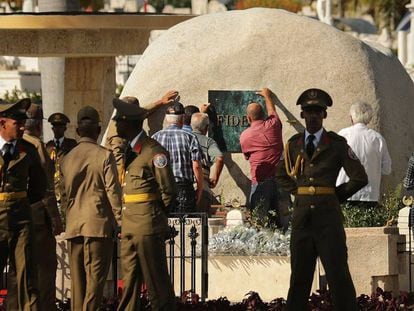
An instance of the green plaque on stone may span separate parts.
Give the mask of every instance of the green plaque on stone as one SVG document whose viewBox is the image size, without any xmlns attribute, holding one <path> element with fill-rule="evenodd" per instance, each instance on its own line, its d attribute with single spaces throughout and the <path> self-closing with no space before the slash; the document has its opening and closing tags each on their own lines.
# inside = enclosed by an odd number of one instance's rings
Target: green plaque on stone
<svg viewBox="0 0 414 311">
<path fill-rule="evenodd" d="M 240 141 L 240 134 L 249 126 L 246 115 L 246 106 L 252 102 L 260 103 L 265 110 L 264 98 L 261 96 L 256 94 L 257 91 L 240 91 L 218 90 L 210 90 L 208 93 L 208 100 L 216 115 L 216 120 L 210 120 L 215 123 L 213 127 L 210 127 L 210 131 L 209 135 L 214 138 L 222 150 L 236 153 L 241 152 Z"/>
</svg>

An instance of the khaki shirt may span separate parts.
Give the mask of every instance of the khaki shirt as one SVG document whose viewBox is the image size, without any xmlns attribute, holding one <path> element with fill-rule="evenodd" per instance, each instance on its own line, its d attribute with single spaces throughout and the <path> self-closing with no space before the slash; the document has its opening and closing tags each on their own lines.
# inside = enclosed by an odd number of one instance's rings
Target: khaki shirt
<svg viewBox="0 0 414 311">
<path fill-rule="evenodd" d="M 175 199 L 176 193 L 176 187 L 167 152 L 158 142 L 142 133 L 131 152 L 126 155 L 125 165 L 126 165 L 123 187 L 123 191 L 124 195 L 144 194 L 155 194 L 159 199 L 149 201 L 124 203 L 122 214 L 122 235 L 132 235 L 139 234 L 144 235 L 160 233 L 165 234 L 168 229 L 168 222 L 167 217 L 170 206 Z"/>
<path fill-rule="evenodd" d="M 62 176 L 63 188 L 67 199 L 66 212 L 66 232 L 65 237 L 69 239 L 77 236 L 96 237 L 111 237 L 113 236 L 116 225 L 120 225 L 121 211 L 121 189 L 119 181 L 114 157 L 110 151 L 99 145 L 94 140 L 84 137 L 79 140 L 79 144 L 69 153 L 64 158 L 60 167 Z"/>
<path fill-rule="evenodd" d="M 59 216 L 59 212 L 56 201 L 54 191 L 54 167 L 52 162 L 46 150 L 45 144 L 38 137 L 30 135 L 26 133 L 23 135 L 23 139 L 32 144 L 36 148 L 41 164 L 46 176 L 47 182 L 46 202 L 45 206 L 48 212 L 51 217 L 55 217 Z M 34 214 L 33 219 L 37 218 Z"/>
<path fill-rule="evenodd" d="M 304 133 L 294 135 L 289 141 L 286 147 L 287 148 L 290 162 L 294 165 L 298 156 L 302 159 L 299 163 L 296 177 L 292 177 L 288 176 L 284 160 L 279 161 L 276 172 L 276 180 L 278 184 L 295 196 L 293 207 L 292 224 L 292 228 L 299 228 L 307 225 L 342 224 L 342 215 L 340 209 L 340 202 L 344 201 L 353 194 L 367 184 L 368 180 L 364 168 L 349 146 L 347 144 L 345 139 L 333 132 L 327 132 L 324 130 L 312 158 L 309 158 L 305 150 Z M 298 187 L 304 187 L 308 188 L 311 187 L 326 187 L 335 189 L 335 194 L 305 195 L 297 195 Z M 335 186 L 336 180 L 339 172 L 342 166 L 351 180 L 336 187 Z"/>
</svg>

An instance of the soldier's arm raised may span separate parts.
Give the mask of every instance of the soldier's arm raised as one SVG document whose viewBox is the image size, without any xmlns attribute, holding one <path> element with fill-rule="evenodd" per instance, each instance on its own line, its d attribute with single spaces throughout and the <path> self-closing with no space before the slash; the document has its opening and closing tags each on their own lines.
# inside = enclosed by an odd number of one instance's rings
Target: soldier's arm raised
<svg viewBox="0 0 414 311">
<path fill-rule="evenodd" d="M 148 116 L 155 112 L 155 111 L 163 106 L 170 104 L 175 101 L 178 100 L 179 96 L 177 91 L 173 90 L 171 90 L 162 96 L 162 98 L 154 102 L 147 106 L 148 113 L 147 114 Z"/>
</svg>

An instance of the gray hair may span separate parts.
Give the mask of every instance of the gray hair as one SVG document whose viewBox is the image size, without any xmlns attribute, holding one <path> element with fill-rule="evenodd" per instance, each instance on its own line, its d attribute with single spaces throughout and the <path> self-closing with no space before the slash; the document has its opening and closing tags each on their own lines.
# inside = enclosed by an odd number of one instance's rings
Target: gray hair
<svg viewBox="0 0 414 311">
<path fill-rule="evenodd" d="M 165 122 L 168 124 L 178 124 L 183 122 L 183 118 L 184 116 L 183 114 L 179 115 L 171 114 L 166 114 L 165 117 Z"/>
<path fill-rule="evenodd" d="M 352 104 L 350 108 L 350 113 L 352 120 L 354 124 L 358 123 L 362 123 L 366 125 L 370 122 L 373 116 L 373 110 L 372 106 L 367 103 L 363 102 L 357 102 L 353 104 Z"/>
<path fill-rule="evenodd" d="M 191 118 L 191 127 L 193 130 L 202 131 L 203 131 L 208 127 L 209 123 L 209 119 L 208 114 L 204 113 L 194 113 Z"/>
</svg>

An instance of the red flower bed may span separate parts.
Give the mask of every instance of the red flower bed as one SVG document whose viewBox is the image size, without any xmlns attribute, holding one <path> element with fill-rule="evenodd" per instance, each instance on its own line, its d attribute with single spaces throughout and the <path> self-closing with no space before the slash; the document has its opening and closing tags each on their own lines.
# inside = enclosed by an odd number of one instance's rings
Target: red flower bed
<svg viewBox="0 0 414 311">
<path fill-rule="evenodd" d="M 177 298 L 177 311 L 185 311 L 189 310 L 198 311 L 225 311 L 229 310 L 234 311 L 284 311 L 286 308 L 286 301 L 282 298 L 278 298 L 267 303 L 263 302 L 258 293 L 254 292 L 249 292 L 243 301 L 238 303 L 232 303 L 228 301 L 226 297 L 201 302 L 198 295 L 188 291 L 183 294 L 181 298 Z M 398 297 L 393 297 L 391 292 L 384 291 L 380 288 L 370 296 L 364 295 L 357 297 L 358 308 L 362 311 L 387 311 L 414 310 L 414 293 L 401 292 Z M 308 308 L 309 311 L 328 311 L 333 310 L 332 303 L 329 291 L 319 290 L 310 296 Z M 109 299 L 105 299 L 100 311 L 115 311 L 119 301 L 117 297 Z M 141 310 L 149 311 L 151 308 L 146 288 L 141 295 Z M 57 301 L 57 311 L 63 311 L 70 310 L 70 299 L 63 301 Z M 5 311 L 4 300 L 0 300 L 0 311 Z M 6 291 L 0 291 L 0 299 L 5 297 L 7 293 Z"/>
</svg>

